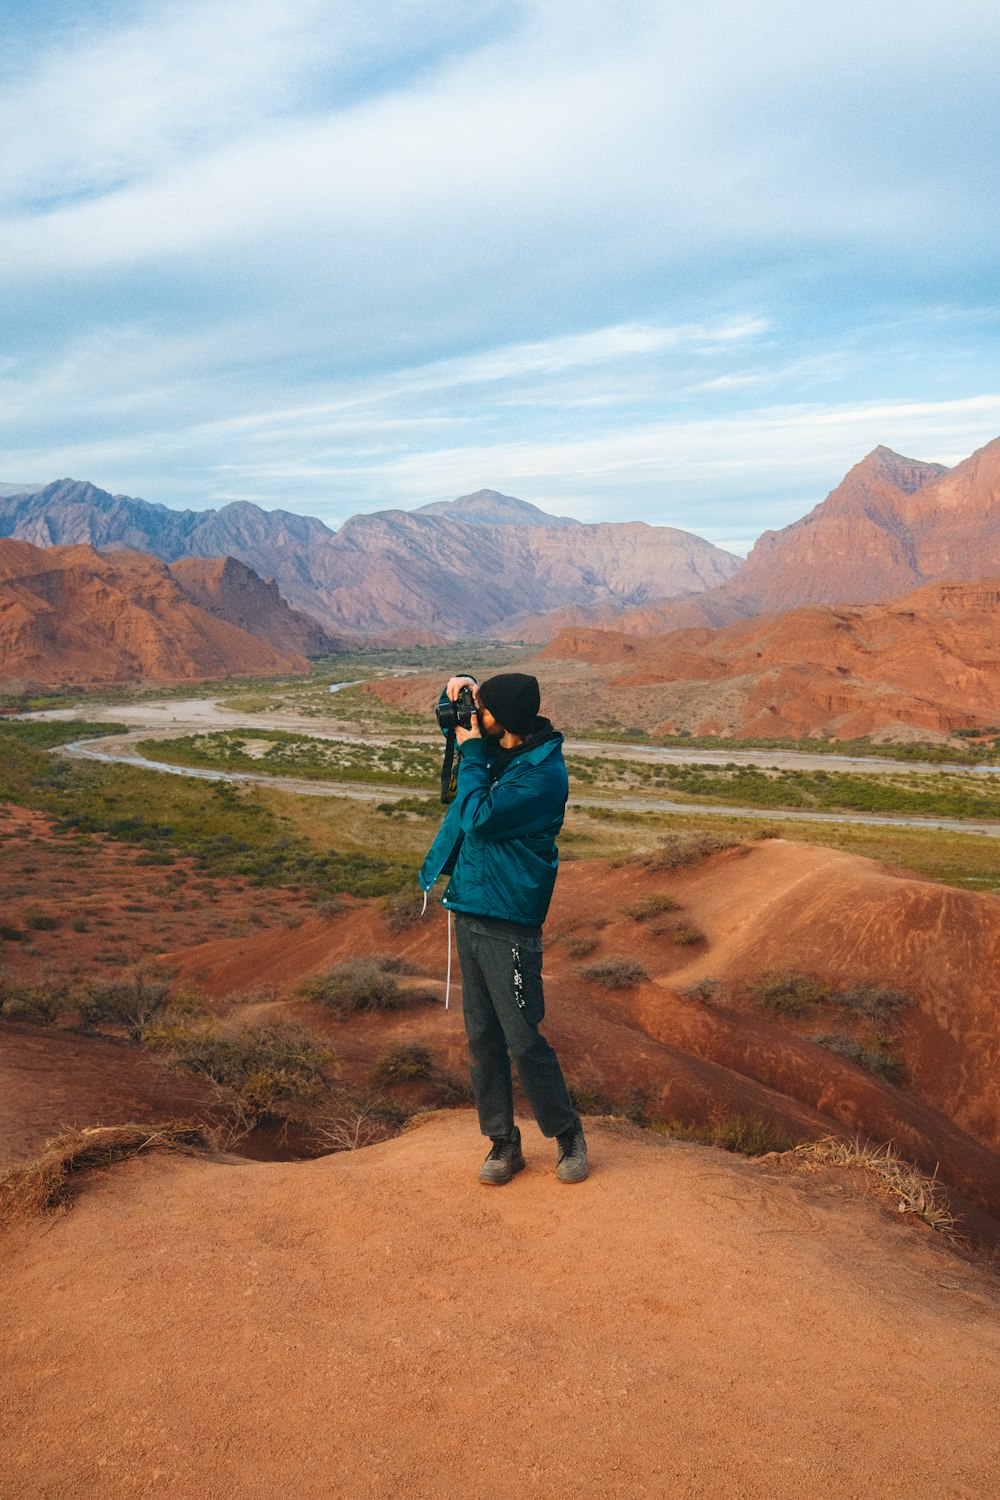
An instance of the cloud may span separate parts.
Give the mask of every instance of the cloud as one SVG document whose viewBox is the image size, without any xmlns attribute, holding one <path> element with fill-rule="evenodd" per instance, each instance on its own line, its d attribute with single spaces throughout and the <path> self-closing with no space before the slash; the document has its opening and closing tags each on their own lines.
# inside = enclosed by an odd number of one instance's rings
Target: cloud
<svg viewBox="0 0 1000 1500">
<path fill-rule="evenodd" d="M 0 296 L 8 343 L 0 384 L 7 403 L 8 473 L 70 472 L 85 463 L 96 482 L 200 504 L 235 491 L 337 515 L 378 503 L 414 503 L 490 483 L 596 515 L 664 512 L 699 528 L 707 499 L 730 511 L 725 534 L 741 538 L 829 484 L 876 442 L 959 456 L 988 435 L 999 339 L 992 299 L 998 209 L 982 185 L 994 179 L 998 144 L 992 61 L 1000 21 L 985 0 L 802 7 L 789 0 L 706 0 L 698 7 L 644 0 L 449 0 L 389 0 L 374 9 L 355 0 L 153 0 L 132 6 L 52 0 L 61 25 L 32 14 L 15 33 L 0 104 L 6 150 L 0 169 Z"/>
</svg>

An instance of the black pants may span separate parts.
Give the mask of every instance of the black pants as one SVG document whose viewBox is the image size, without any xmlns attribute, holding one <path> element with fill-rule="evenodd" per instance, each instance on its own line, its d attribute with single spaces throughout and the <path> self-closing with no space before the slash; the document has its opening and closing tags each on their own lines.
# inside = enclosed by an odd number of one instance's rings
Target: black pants
<svg viewBox="0 0 1000 1500">
<path fill-rule="evenodd" d="M 463 1008 L 468 1044 L 471 1079 L 483 1134 L 492 1137 L 509 1135 L 514 1128 L 511 1058 L 516 1066 L 520 1082 L 543 1135 L 553 1137 L 579 1125 L 555 1051 L 537 1028 L 544 1017 L 541 929 L 456 913 L 456 936 L 462 976 Z"/>
</svg>

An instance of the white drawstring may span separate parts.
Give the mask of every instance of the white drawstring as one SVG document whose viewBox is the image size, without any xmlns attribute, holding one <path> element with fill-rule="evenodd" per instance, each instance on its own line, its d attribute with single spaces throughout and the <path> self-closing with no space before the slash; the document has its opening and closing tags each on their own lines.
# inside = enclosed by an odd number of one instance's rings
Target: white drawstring
<svg viewBox="0 0 1000 1500">
<path fill-rule="evenodd" d="M 449 908 L 447 914 L 447 941 L 448 947 L 445 1004 L 446 1012 L 449 1008 L 452 964 L 452 914 Z M 424 890 L 421 916 L 426 914 L 428 891 Z"/>
</svg>

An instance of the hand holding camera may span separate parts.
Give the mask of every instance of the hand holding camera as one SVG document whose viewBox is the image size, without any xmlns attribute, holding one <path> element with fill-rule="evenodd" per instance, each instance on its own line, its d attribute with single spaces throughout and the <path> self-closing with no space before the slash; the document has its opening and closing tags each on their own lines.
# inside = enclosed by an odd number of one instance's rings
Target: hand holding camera
<svg viewBox="0 0 1000 1500">
<path fill-rule="evenodd" d="M 445 688 L 447 701 L 438 705 L 435 711 L 439 727 L 446 732 L 454 732 L 457 743 L 461 744 L 467 739 L 481 737 L 475 693 L 475 683 L 468 677 L 452 677 Z"/>
</svg>

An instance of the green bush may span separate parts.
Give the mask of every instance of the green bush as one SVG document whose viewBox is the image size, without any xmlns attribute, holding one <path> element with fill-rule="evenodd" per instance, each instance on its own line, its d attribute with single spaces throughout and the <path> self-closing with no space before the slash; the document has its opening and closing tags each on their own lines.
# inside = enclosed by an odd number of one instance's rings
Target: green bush
<svg viewBox="0 0 1000 1500">
<path fill-rule="evenodd" d="M 27 914 L 24 919 L 26 927 L 34 931 L 51 931 L 56 929 L 59 925 L 56 918 L 43 912 L 34 911 Z"/>
<path fill-rule="evenodd" d="M 23 941 L 26 935 L 23 931 L 14 925 L 9 923 L 0 923 L 0 939 L 7 941 Z"/>
</svg>

